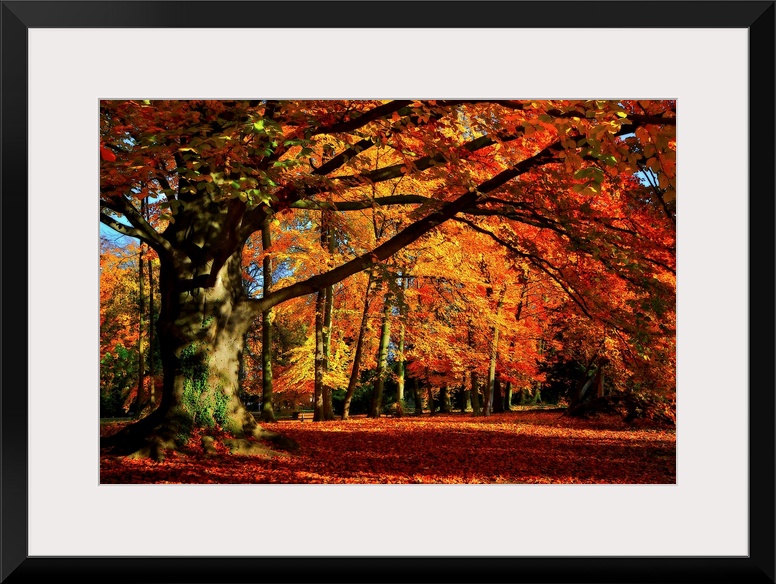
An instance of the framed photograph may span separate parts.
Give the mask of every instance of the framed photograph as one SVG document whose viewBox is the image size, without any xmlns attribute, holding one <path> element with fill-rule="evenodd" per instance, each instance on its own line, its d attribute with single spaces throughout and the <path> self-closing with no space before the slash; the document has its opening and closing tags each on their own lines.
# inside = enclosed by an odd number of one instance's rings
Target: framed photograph
<svg viewBox="0 0 776 584">
<path fill-rule="evenodd" d="M 9 584 L 56 581 L 193 583 L 284 582 L 774 582 L 774 135 L 774 1 L 451 1 L 2 1 L 2 6 L 2 374 L 0 580 Z M 593 104 L 582 120 L 608 116 L 616 138 L 623 118 L 657 121 L 648 103 L 670 103 L 671 135 L 644 154 L 645 174 L 675 225 L 675 427 L 670 472 L 658 480 L 529 480 L 455 481 L 450 484 L 301 484 L 291 481 L 238 484 L 225 481 L 104 480 L 97 420 L 107 406 L 95 400 L 100 384 L 100 217 L 101 165 L 123 151 L 104 119 L 132 118 L 121 103 L 227 100 L 319 100 L 316 111 L 344 109 L 337 123 L 355 123 L 345 99 L 397 110 L 385 120 L 427 123 L 438 103 L 498 102 L 505 110 L 534 107 L 537 120 L 521 112 L 512 132 L 558 130 L 557 119 L 573 120 L 581 109 L 549 109 L 550 99 Z M 464 121 L 461 135 L 473 143 L 498 134 L 502 120 L 483 107 L 478 128 Z M 338 156 L 306 137 L 297 145 L 313 172 Z M 658 448 L 638 464 L 625 456 L 620 477 L 645 476 L 664 461 Z M 578 193 L 600 194 L 599 171 L 570 165 Z M 605 152 L 589 137 L 565 147 L 604 166 Z M 580 434 L 573 451 L 577 468 L 594 463 Z M 232 183 L 214 175 L 190 185 L 193 195 L 214 180 L 225 194 Z M 496 183 L 473 181 L 466 193 L 478 198 Z M 265 102 L 254 132 L 269 137 Z M 311 110 L 300 108 L 288 124 L 308 124 Z M 234 199 L 247 192 L 234 177 Z M 287 407 L 303 417 L 307 409 L 294 402 Z M 676 153 L 669 168 L 660 149 Z M 603 379 L 591 371 L 589 388 Z M 392 136 L 410 128 L 391 127 Z"/>
</svg>

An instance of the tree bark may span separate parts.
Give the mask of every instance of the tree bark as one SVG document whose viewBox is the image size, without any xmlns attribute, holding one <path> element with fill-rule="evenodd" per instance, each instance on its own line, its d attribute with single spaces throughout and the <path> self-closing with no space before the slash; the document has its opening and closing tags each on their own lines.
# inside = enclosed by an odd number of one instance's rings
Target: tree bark
<svg viewBox="0 0 776 584">
<path fill-rule="evenodd" d="M 596 353 L 587 364 L 583 375 L 580 381 L 571 388 L 568 411 L 573 413 L 574 410 L 578 407 L 582 400 L 585 393 L 591 384 L 594 378 L 590 373 L 594 364 L 598 358 L 598 354 Z"/>
<path fill-rule="evenodd" d="M 145 323 L 144 278 L 144 264 L 143 255 L 145 246 L 141 243 L 139 247 L 138 262 L 139 304 L 138 335 L 138 377 L 137 392 L 134 409 L 134 418 L 139 419 L 145 406 L 147 398 L 145 394 L 145 341 L 144 337 L 146 328 Z"/>
<path fill-rule="evenodd" d="M 508 381 L 505 387 L 504 410 L 508 412 L 512 410 L 511 406 L 513 391 L 512 386 L 512 382 Z"/>
<path fill-rule="evenodd" d="M 332 314 L 333 310 L 333 286 L 328 286 L 325 290 L 325 301 L 324 310 L 323 333 L 324 343 L 323 347 L 324 353 L 324 370 L 328 371 L 329 368 L 331 345 Z M 330 421 L 335 419 L 333 411 L 333 388 L 324 382 L 323 386 L 324 406 L 324 419 Z"/>
<path fill-rule="evenodd" d="M 380 342 L 378 352 L 378 364 L 377 377 L 373 391 L 371 404 L 368 417 L 373 418 L 379 418 L 381 413 L 384 385 L 388 372 L 387 362 L 388 348 L 390 337 L 390 317 L 392 306 L 392 297 L 390 293 L 387 293 L 384 302 L 384 307 Z"/>
<path fill-rule="evenodd" d="M 450 398 L 449 389 L 447 384 L 444 384 L 440 389 L 440 413 L 452 413 L 452 406 Z"/>
<path fill-rule="evenodd" d="M 325 288 L 325 299 L 323 329 L 324 343 L 324 370 L 328 372 L 330 356 L 333 313 L 333 285 L 330 285 Z M 322 211 L 321 238 L 321 244 L 326 250 L 331 258 L 334 251 L 334 239 L 331 227 L 331 211 Z M 336 419 L 333 412 L 333 390 L 325 382 L 323 386 L 324 410 L 324 419 L 328 421 Z"/>
<path fill-rule="evenodd" d="M 493 413 L 504 413 L 504 396 L 501 390 L 500 376 L 496 374 L 494 379 L 493 388 Z"/>
<path fill-rule="evenodd" d="M 501 313 L 501 309 L 505 292 L 505 288 L 501 290 L 497 304 L 496 311 L 496 322 L 492 328 L 492 335 L 491 356 L 489 365 L 488 380 L 486 388 L 483 410 L 483 416 L 490 416 L 493 406 L 496 364 L 498 359 L 499 327 L 498 323 Z"/>
<path fill-rule="evenodd" d="M 604 395 L 604 381 L 603 364 L 599 364 L 599 367 L 596 376 L 595 384 L 596 390 L 596 397 L 601 399 Z"/>
<path fill-rule="evenodd" d="M 360 326 L 354 354 L 353 363 L 343 406 L 343 412 L 342 419 L 346 421 L 349 417 L 349 411 L 353 396 L 359 379 L 360 367 L 364 343 L 368 320 L 368 315 L 370 304 L 370 290 L 373 279 L 372 271 L 369 271 L 367 284 L 364 299 L 364 304 Z"/>
<path fill-rule="evenodd" d="M 261 355 L 262 369 L 262 401 L 260 419 L 264 422 L 276 422 L 272 400 L 273 396 L 272 345 L 272 333 L 273 309 L 262 310 L 262 351 Z M 269 251 L 271 244 L 270 218 L 268 215 L 263 222 L 261 227 L 262 239 L 262 248 L 264 252 L 263 265 L 263 295 L 267 295 L 271 291 L 272 279 L 272 261 Z"/>
<path fill-rule="evenodd" d="M 400 328 L 397 355 L 397 401 L 403 410 L 404 405 L 405 379 L 406 363 L 404 358 L 405 336 L 405 322 L 406 310 L 402 309 L 402 318 L 400 322 Z M 405 306 L 404 301 L 404 293 L 408 287 L 408 280 L 406 272 L 402 272 L 402 306 Z"/>
<path fill-rule="evenodd" d="M 405 336 L 405 325 L 403 319 L 400 324 L 399 339 L 398 343 L 397 356 L 397 401 L 403 409 L 403 407 L 405 388 L 405 363 L 404 358 Z"/>
<path fill-rule="evenodd" d="M 324 349 L 325 344 L 323 330 L 324 326 L 326 294 L 324 289 L 317 292 L 315 312 L 315 353 L 314 376 L 314 414 L 313 421 L 322 421 L 326 420 L 324 406 L 324 384 L 323 379 L 326 365 Z"/>
<path fill-rule="evenodd" d="M 148 350 L 149 357 L 148 362 L 148 370 L 150 382 L 148 394 L 148 399 L 151 409 L 156 407 L 158 399 L 156 392 L 156 383 L 155 378 L 156 374 L 154 346 L 155 334 L 154 309 L 154 291 L 153 262 L 149 257 L 148 263 L 149 301 L 149 314 L 148 337 L 149 341 Z"/>
<path fill-rule="evenodd" d="M 422 395 L 420 385 L 416 377 L 413 381 L 413 395 L 415 403 L 415 415 L 422 415 L 423 411 L 422 402 Z"/>
<path fill-rule="evenodd" d="M 472 414 L 476 416 L 482 415 L 479 396 L 478 375 L 476 371 L 472 370 L 471 373 L 471 394 Z"/>
<path fill-rule="evenodd" d="M 470 406 L 471 395 L 471 391 L 466 388 L 466 374 L 465 370 L 462 376 L 461 393 L 461 413 L 465 413 Z"/>
</svg>

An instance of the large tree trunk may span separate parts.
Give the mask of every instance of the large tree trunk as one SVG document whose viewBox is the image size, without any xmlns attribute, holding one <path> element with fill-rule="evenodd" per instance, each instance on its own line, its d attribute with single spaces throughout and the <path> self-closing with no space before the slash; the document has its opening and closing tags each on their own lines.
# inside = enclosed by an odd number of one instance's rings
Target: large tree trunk
<svg viewBox="0 0 776 584">
<path fill-rule="evenodd" d="M 368 276 L 361 322 L 359 330 L 349 382 L 344 401 L 342 419 L 346 421 L 349 417 L 349 410 L 359 377 L 361 359 L 368 320 L 368 315 L 370 303 L 370 290 L 373 279 L 371 270 Z"/>
<path fill-rule="evenodd" d="M 384 386 L 388 371 L 387 363 L 388 347 L 390 339 L 390 317 L 392 306 L 392 298 L 390 293 L 387 292 L 384 303 L 384 308 L 380 342 L 378 352 L 378 363 L 377 378 L 374 388 L 368 416 L 371 418 L 379 418 L 381 414 Z"/>
<path fill-rule="evenodd" d="M 160 406 L 146 417 L 103 442 L 103 446 L 112 446 L 115 454 L 135 453 L 161 459 L 165 451 L 178 449 L 186 443 L 195 428 L 211 429 L 218 426 L 240 438 L 258 438 L 273 439 L 281 448 L 294 446 L 274 433 L 263 431 L 239 399 L 239 368 L 246 332 L 255 315 L 243 291 L 241 277 L 241 247 L 222 262 L 217 272 L 204 280 L 188 258 L 178 259 L 169 255 L 160 257 L 160 277 L 161 307 L 158 323 L 158 338 L 160 343 L 164 380 Z M 212 267 L 212 260 L 202 268 Z"/>
<path fill-rule="evenodd" d="M 260 419 L 265 422 L 276 422 L 272 401 L 273 395 L 272 354 L 272 333 L 273 309 L 262 311 L 262 402 Z M 271 245 L 270 221 L 268 216 L 262 224 L 262 248 L 264 252 L 263 265 L 263 295 L 267 295 L 270 291 L 272 282 L 272 260 L 268 252 Z"/>
</svg>

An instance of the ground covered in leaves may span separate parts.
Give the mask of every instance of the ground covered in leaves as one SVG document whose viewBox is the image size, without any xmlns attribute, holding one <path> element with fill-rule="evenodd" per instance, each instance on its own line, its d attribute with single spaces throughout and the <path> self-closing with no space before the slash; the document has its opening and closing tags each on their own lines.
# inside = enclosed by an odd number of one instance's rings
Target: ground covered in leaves
<svg viewBox="0 0 776 584">
<path fill-rule="evenodd" d="M 216 452 L 205 453 L 200 436 L 193 436 L 186 449 L 172 453 L 160 462 L 101 454 L 101 483 L 233 483 L 580 483 L 669 484 L 676 481 L 675 429 L 625 423 L 616 416 L 600 416 L 594 419 L 573 419 L 558 411 L 536 410 L 495 414 L 487 418 L 462 414 L 372 419 L 357 417 L 345 422 L 314 423 L 309 421 L 287 420 L 265 426 L 295 440 L 299 445 L 298 450 L 271 456 L 248 456 L 232 454 L 216 440 Z M 117 431 L 124 423 L 102 423 L 100 431 L 104 435 Z"/>
</svg>

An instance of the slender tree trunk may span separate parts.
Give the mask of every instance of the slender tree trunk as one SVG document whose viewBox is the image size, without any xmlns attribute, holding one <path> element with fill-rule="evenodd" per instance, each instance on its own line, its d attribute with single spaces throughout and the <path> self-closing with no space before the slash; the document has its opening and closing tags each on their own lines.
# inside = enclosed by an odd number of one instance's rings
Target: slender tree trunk
<svg viewBox="0 0 776 584">
<path fill-rule="evenodd" d="M 400 328 L 397 355 L 397 401 L 403 410 L 403 406 L 405 387 L 405 377 L 406 363 L 404 358 L 405 336 L 405 322 L 404 318 L 406 311 L 403 307 L 402 312 L 402 318 L 400 322 Z M 402 271 L 402 306 L 404 306 L 405 291 L 408 289 L 408 280 L 406 272 Z"/>
<path fill-rule="evenodd" d="M 500 376 L 497 373 L 494 380 L 493 389 L 493 412 L 498 413 L 504 413 L 504 395 L 502 391 Z"/>
<path fill-rule="evenodd" d="M 596 353 L 586 366 L 585 371 L 580 381 L 572 387 L 568 407 L 568 411 L 572 413 L 578 407 L 582 400 L 585 393 L 591 384 L 594 378 L 589 375 L 595 362 L 598 358 L 598 354 Z"/>
<path fill-rule="evenodd" d="M 491 414 L 493 406 L 496 364 L 498 359 L 499 328 L 498 323 L 501 313 L 505 289 L 502 289 L 497 303 L 496 312 L 496 322 L 492 328 L 492 339 L 491 354 L 485 398 L 484 400 L 483 415 L 488 416 Z"/>
<path fill-rule="evenodd" d="M 332 327 L 333 305 L 333 286 L 327 286 L 325 289 L 325 299 L 323 329 L 324 351 L 324 370 L 328 371 L 329 366 L 331 343 Z M 331 259 L 335 247 L 335 243 L 331 226 L 332 220 L 331 211 L 323 211 L 321 218 L 321 244 L 327 252 Z M 335 418 L 333 411 L 333 390 L 325 382 L 322 389 L 324 406 L 324 420 L 334 420 Z"/>
<path fill-rule="evenodd" d="M 397 354 L 397 401 L 403 409 L 403 405 L 405 388 L 405 364 L 404 357 L 405 335 L 405 325 L 403 319 L 400 324 L 399 340 Z"/>
<path fill-rule="evenodd" d="M 471 392 L 466 387 L 467 376 L 465 370 L 462 377 L 461 392 L 461 413 L 465 413 L 470 406 Z"/>
<path fill-rule="evenodd" d="M 478 375 L 476 371 L 472 370 L 471 373 L 471 394 L 472 414 L 476 416 L 482 415 L 479 396 Z"/>
<path fill-rule="evenodd" d="M 415 403 L 415 415 L 422 415 L 423 410 L 422 403 L 422 395 L 420 385 L 418 379 L 414 377 L 413 382 L 413 395 Z"/>
<path fill-rule="evenodd" d="M 138 324 L 139 328 L 138 341 L 138 381 L 134 415 L 134 419 L 139 419 L 146 404 L 147 398 L 145 391 L 145 336 L 145 321 L 144 282 L 144 264 L 143 255 L 145 246 L 142 243 L 139 248 L 138 263 L 139 303 L 139 315 Z"/>
<path fill-rule="evenodd" d="M 325 345 L 323 331 L 326 295 L 325 290 L 321 290 L 317 294 L 315 313 L 315 354 L 314 377 L 314 421 L 325 421 L 324 398 L 325 400 L 323 389 L 324 386 L 323 379 L 326 364 L 324 350 Z"/>
<path fill-rule="evenodd" d="M 333 308 L 333 287 L 329 286 L 325 290 L 324 318 L 322 331 L 324 343 L 323 347 L 324 355 L 324 370 L 328 371 L 329 367 L 331 347 L 332 318 Z M 324 419 L 329 421 L 335 419 L 333 411 L 333 389 L 325 382 L 323 385 L 324 409 Z"/>
<path fill-rule="evenodd" d="M 153 261 L 149 258 L 148 263 L 149 301 L 149 316 L 148 337 L 149 341 L 148 350 L 148 369 L 150 381 L 148 396 L 151 409 L 156 407 L 158 398 L 156 392 L 156 383 L 155 378 L 156 374 L 155 367 L 155 355 L 154 351 L 155 343 L 155 326 L 154 313 L 155 307 L 154 290 Z"/>
<path fill-rule="evenodd" d="M 358 382 L 364 342 L 368 320 L 368 315 L 370 304 L 370 290 L 373 279 L 372 273 L 370 270 L 368 277 L 364 300 L 364 304 L 361 321 L 353 361 L 349 382 L 343 406 L 343 412 L 342 419 L 346 421 L 349 417 L 349 411 L 352 399 Z"/>
<path fill-rule="evenodd" d="M 370 418 L 379 418 L 381 413 L 384 387 L 385 380 L 388 372 L 387 363 L 388 347 L 390 339 L 390 317 L 392 306 L 392 298 L 390 293 L 387 293 L 385 297 L 381 335 L 378 353 L 378 364 L 377 379 L 374 387 L 369 415 Z"/>
<path fill-rule="evenodd" d="M 604 395 L 604 381 L 603 364 L 599 364 L 599 367 L 596 376 L 595 386 L 596 388 L 596 397 L 601 399 Z"/>
<path fill-rule="evenodd" d="M 431 416 L 435 415 L 436 409 L 433 396 L 433 389 L 431 385 L 428 385 L 427 390 L 427 394 L 428 408 Z"/>
<path fill-rule="evenodd" d="M 440 413 L 444 413 L 448 414 L 452 412 L 452 404 L 451 404 L 449 388 L 447 384 L 444 384 L 440 389 Z"/>
<path fill-rule="evenodd" d="M 511 407 L 513 391 L 512 386 L 512 381 L 507 381 L 505 388 L 504 411 L 512 411 Z"/>
<path fill-rule="evenodd" d="M 276 422 L 272 403 L 273 395 L 272 346 L 272 325 L 274 313 L 273 309 L 262 311 L 262 351 L 261 355 L 262 369 L 262 402 L 260 419 L 265 422 Z M 269 251 L 271 244 L 270 217 L 268 215 L 261 226 L 262 240 L 262 247 L 264 252 L 263 265 L 263 294 L 267 295 L 271 290 L 272 280 L 272 261 Z"/>
</svg>

